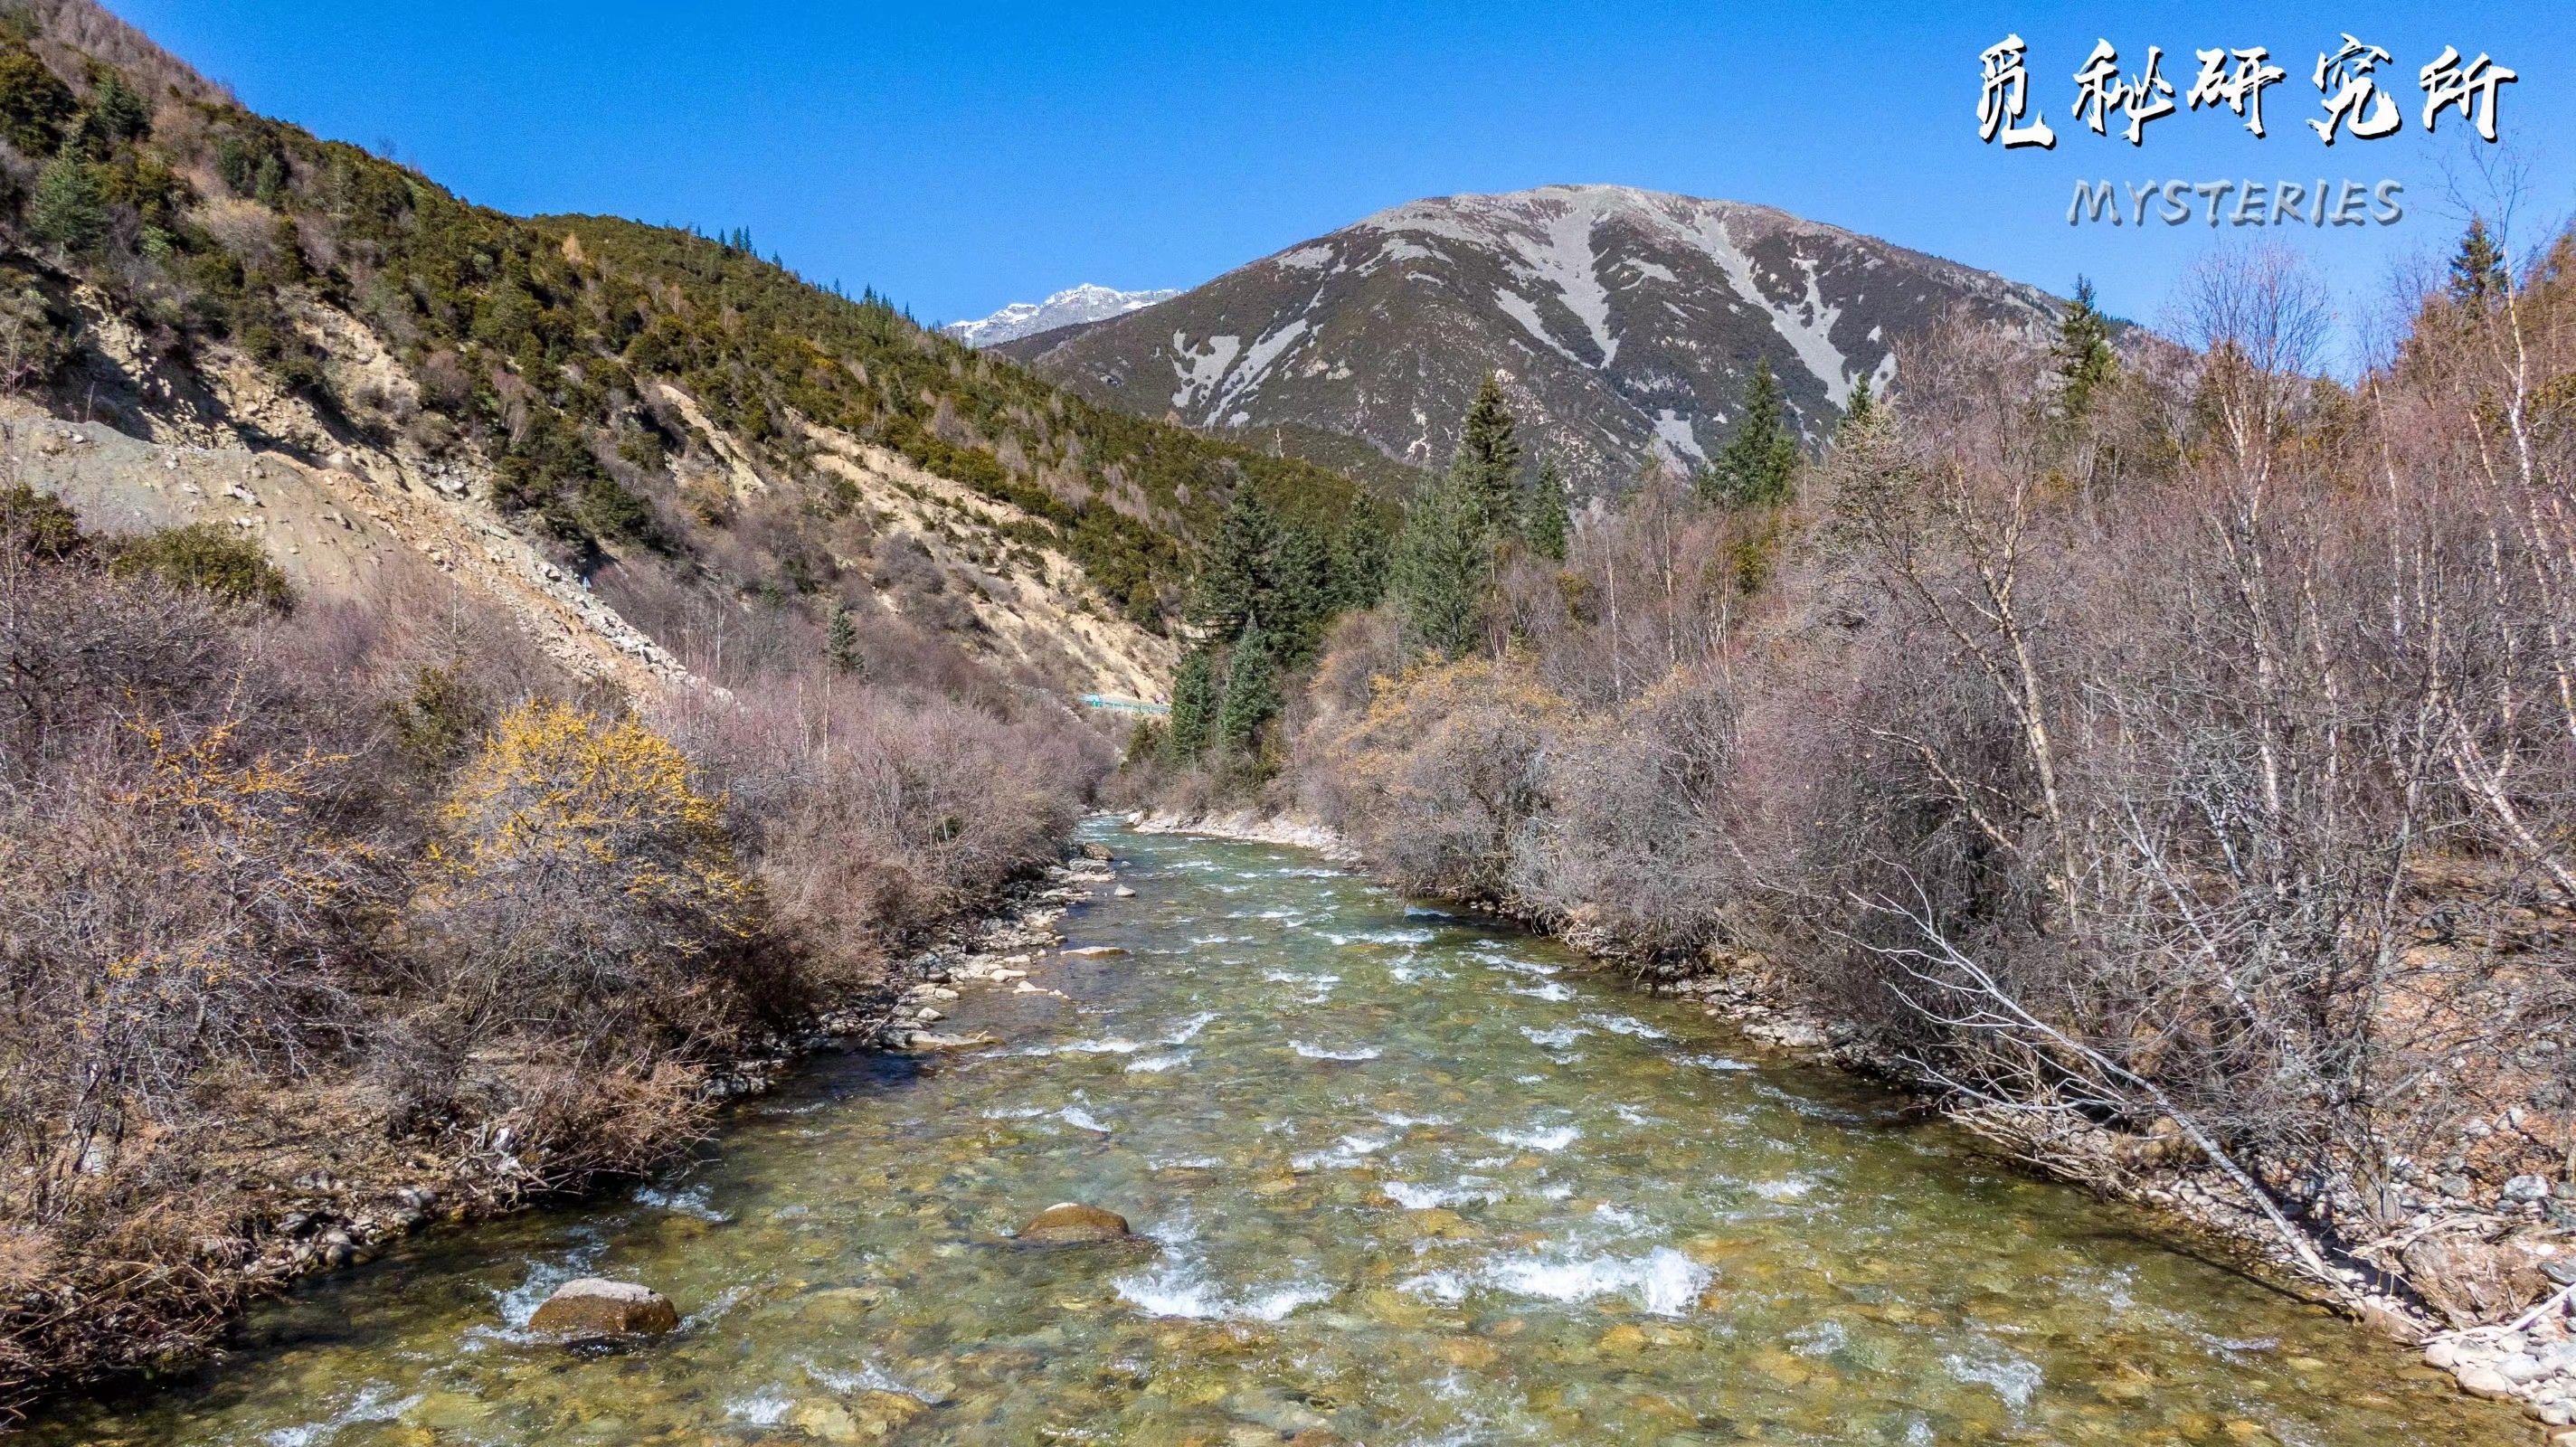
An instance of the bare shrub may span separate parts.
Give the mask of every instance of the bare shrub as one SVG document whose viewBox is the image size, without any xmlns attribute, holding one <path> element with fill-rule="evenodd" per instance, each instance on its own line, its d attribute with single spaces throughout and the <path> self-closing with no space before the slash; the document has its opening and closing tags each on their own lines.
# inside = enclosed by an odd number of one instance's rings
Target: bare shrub
<svg viewBox="0 0 2576 1447">
<path fill-rule="evenodd" d="M 1336 820 L 1371 859 L 1406 888 L 1479 903 L 1506 902 L 1515 851 L 1545 801 L 1541 753 L 1572 716 L 1567 703 L 1515 666 L 1473 660 L 1421 668 L 1385 688 L 1360 719 L 1326 744 L 1337 784 Z"/>
</svg>

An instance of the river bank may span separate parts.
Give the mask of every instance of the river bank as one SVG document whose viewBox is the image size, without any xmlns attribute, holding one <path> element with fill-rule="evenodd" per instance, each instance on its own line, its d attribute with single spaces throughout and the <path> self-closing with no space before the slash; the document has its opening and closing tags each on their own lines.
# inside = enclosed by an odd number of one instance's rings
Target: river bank
<svg viewBox="0 0 2576 1447">
<path fill-rule="evenodd" d="M 1913 1062 L 1872 1046 L 1862 1032 L 1802 1002 L 1768 957 L 1753 951 L 1711 951 L 1699 973 L 1640 970 L 1616 938 L 1565 921 L 1506 916 L 1553 937 L 1650 994 L 1688 1000 L 1758 1042 L 1893 1086 L 1991 1142 L 2023 1166 L 2153 1212 L 2173 1228 L 2276 1286 L 2341 1312 L 2406 1347 L 2421 1348 L 2426 1364 L 2447 1373 L 2467 1395 L 2513 1403 L 2552 1432 L 2552 1443 L 2575 1446 L 2576 1402 L 2576 1249 L 2527 1238 L 2537 1203 L 2508 1215 L 2429 1193 L 2408 1232 L 2411 1241 L 2449 1243 L 2440 1257 L 2487 1291 L 2488 1320 L 2446 1319 L 2423 1301 L 2383 1291 L 2337 1301 L 2308 1280 L 2280 1236 L 2229 1179 L 2176 1133 L 2159 1131 L 2142 1138 L 2100 1128 L 2032 1131 L 2028 1115 L 1959 1101 Z M 1308 848 L 1357 869 L 1368 865 L 1357 845 L 1318 820 L 1244 809 L 1197 815 L 1142 809 L 1123 816 L 1141 833 L 1190 834 Z"/>
<path fill-rule="evenodd" d="M 151 1334 L 148 1368 L 101 1382 L 0 1381 L 0 1421 L 47 1398 L 181 1376 L 223 1356 L 222 1340 L 245 1312 L 313 1277 L 366 1264 L 424 1232 L 463 1228 L 629 1186 L 707 1143 L 735 1104 L 774 1091 L 802 1061 L 820 1054 L 966 1049 L 983 1042 L 932 1030 L 960 982 L 1034 989 L 1011 963 L 1061 938 L 1052 928 L 1070 904 L 1114 883 L 1105 865 L 1069 845 L 1067 858 L 942 929 L 923 947 L 896 960 L 873 990 L 815 1011 L 808 1028 L 751 1042 L 748 1049 L 697 1068 L 686 1085 L 687 1114 L 656 1113 L 650 1131 L 549 1149 L 517 1139 L 508 1127 L 484 1128 L 443 1139 L 394 1139 L 360 1128 L 351 1107 L 325 1108 L 341 1091 L 316 1089 L 287 1133 L 259 1153 L 210 1153 L 201 1169 L 209 1188 L 227 1193 L 231 1234 L 201 1239 L 192 1261 L 136 1263 L 157 1292 L 149 1307 L 105 1318 Z M 188 1278 L 184 1295 L 168 1288 L 174 1272 Z"/>
</svg>

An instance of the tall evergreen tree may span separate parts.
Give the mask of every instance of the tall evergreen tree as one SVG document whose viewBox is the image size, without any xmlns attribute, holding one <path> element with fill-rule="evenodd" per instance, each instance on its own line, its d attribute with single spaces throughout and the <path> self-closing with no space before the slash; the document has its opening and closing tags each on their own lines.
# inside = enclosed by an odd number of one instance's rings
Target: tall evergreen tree
<svg viewBox="0 0 2576 1447">
<path fill-rule="evenodd" d="M 1303 662 L 1313 654 L 1335 610 L 1329 560 L 1324 546 L 1303 526 L 1289 525 L 1280 530 L 1269 570 L 1268 589 L 1271 601 L 1263 621 L 1275 638 L 1278 661 L 1291 667 Z"/>
<path fill-rule="evenodd" d="M 1723 505 L 1738 508 L 1772 507 L 1785 502 L 1790 495 L 1799 461 L 1798 443 L 1787 423 L 1784 397 L 1766 359 L 1758 361 L 1747 388 L 1739 424 L 1712 464 L 1700 474 L 1701 491 Z"/>
<path fill-rule="evenodd" d="M 1349 522 L 1335 533 L 1327 549 L 1332 603 L 1337 610 L 1373 607 L 1385 593 L 1390 565 L 1390 541 L 1386 532 L 1365 519 Z"/>
<path fill-rule="evenodd" d="M 2059 381 L 2058 405 L 2060 416 L 2070 421 L 2082 417 L 2090 408 L 2092 401 L 2117 372 L 2117 358 L 2110 344 L 2111 325 L 2095 304 L 2095 290 L 2088 277 L 2078 276 L 2072 298 L 2061 313 L 2059 335 L 2052 349 L 2054 368 Z"/>
<path fill-rule="evenodd" d="M 1521 532 L 1524 541 L 1534 554 L 1553 561 L 1561 561 L 1566 557 L 1570 528 L 1567 495 L 1561 475 L 1552 457 L 1543 456 L 1525 494 Z"/>
<path fill-rule="evenodd" d="M 835 600 L 830 613 L 826 635 L 826 659 L 837 672 L 855 676 L 864 672 L 864 660 L 858 649 L 858 633 L 854 615 L 846 604 Z"/>
<path fill-rule="evenodd" d="M 1409 507 L 1393 561 L 1390 583 L 1410 641 L 1417 647 L 1463 657 L 1473 643 L 1478 606 L 1489 569 L 1491 552 L 1462 479 L 1454 473 L 1432 480 Z"/>
<path fill-rule="evenodd" d="M 1878 405 L 1866 373 L 1855 384 L 1845 406 L 1842 418 L 1837 424 L 1835 434 L 1838 440 L 1846 430 L 1865 428 L 1875 419 Z"/>
<path fill-rule="evenodd" d="M 106 235 L 107 219 L 104 201 L 92 169 L 68 146 L 39 173 L 28 213 L 31 228 L 37 235 L 69 252 L 84 252 Z"/>
<path fill-rule="evenodd" d="M 1268 604 L 1268 575 L 1278 543 L 1279 527 L 1271 512 L 1246 488 L 1239 488 L 1229 504 L 1195 581 L 1189 619 L 1205 638 L 1228 639 L 1238 635 Z"/>
<path fill-rule="evenodd" d="M 1275 662 L 1268 639 L 1257 622 L 1248 626 L 1231 649 L 1223 699 L 1216 716 L 1215 737 L 1222 754 L 1234 760 L 1254 756 L 1259 728 L 1277 711 L 1280 703 Z"/>
<path fill-rule="evenodd" d="M 2454 302 L 2467 309 L 2480 309 L 2501 296 L 2508 284 L 2504 255 L 2481 218 L 2473 216 L 2458 251 L 2449 264 L 2448 294 Z"/>
<path fill-rule="evenodd" d="M 1194 761 L 1208 748 L 1217 705 L 1214 662 L 1209 650 L 1201 646 L 1184 654 L 1174 671 L 1166 746 L 1173 758 L 1184 763 Z"/>
<path fill-rule="evenodd" d="M 1517 481 L 1521 451 L 1514 417 L 1506 406 L 1495 374 L 1487 373 L 1463 420 L 1460 441 L 1451 465 L 1463 486 L 1463 495 L 1474 512 L 1478 528 L 1488 536 L 1499 539 L 1517 530 L 1519 504 Z"/>
</svg>

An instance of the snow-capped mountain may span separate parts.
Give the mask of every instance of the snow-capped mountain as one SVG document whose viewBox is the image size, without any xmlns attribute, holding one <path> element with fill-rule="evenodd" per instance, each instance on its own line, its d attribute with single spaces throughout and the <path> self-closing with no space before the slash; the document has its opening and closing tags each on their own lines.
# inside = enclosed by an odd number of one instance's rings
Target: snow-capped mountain
<svg viewBox="0 0 2576 1447">
<path fill-rule="evenodd" d="M 1056 292 L 1039 303 L 1015 302 L 982 319 L 949 324 L 941 329 L 972 347 L 986 347 L 1081 323 L 1099 321 L 1143 308 L 1179 295 L 1179 289 L 1124 291 L 1087 283 Z"/>
<path fill-rule="evenodd" d="M 1047 376 L 1143 416 L 1175 415 L 1198 427 L 1262 433 L 1313 455 L 1319 434 L 1346 434 L 1399 461 L 1426 467 L 1446 462 L 1460 416 L 1484 373 L 1498 372 L 1525 428 L 1580 487 L 1603 488 L 1629 479 L 1649 455 L 1688 466 L 1718 451 L 1757 359 L 1768 359 L 1803 427 L 1821 435 L 1864 376 L 1883 392 L 1893 373 L 1892 340 L 1957 304 L 2009 325 L 2048 326 L 2059 303 L 2039 289 L 1762 206 L 1587 184 L 1413 201 L 1247 265 L 1147 311 L 1003 347 Z"/>
</svg>

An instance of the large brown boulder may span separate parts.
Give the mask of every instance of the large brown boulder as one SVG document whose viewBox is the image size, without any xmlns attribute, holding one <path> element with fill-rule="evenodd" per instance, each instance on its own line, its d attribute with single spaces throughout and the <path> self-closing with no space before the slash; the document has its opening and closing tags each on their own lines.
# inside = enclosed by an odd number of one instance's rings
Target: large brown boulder
<svg viewBox="0 0 2576 1447">
<path fill-rule="evenodd" d="M 2560 1254 L 2556 1245 L 2519 1232 L 2491 1242 L 2470 1237 L 2434 1237 L 2413 1242 L 2399 1253 L 2411 1285 L 2457 1328 L 2509 1317 L 2556 1288 L 2543 1267 Z"/>
<path fill-rule="evenodd" d="M 1080 1203 L 1059 1203 L 1044 1210 L 1023 1227 L 1017 1239 L 1024 1244 L 1043 1245 L 1072 1245 L 1124 1240 L 1131 1235 L 1128 1221 L 1118 1214 Z"/>
<path fill-rule="evenodd" d="M 678 1328 L 680 1317 L 672 1303 L 657 1292 L 638 1284 L 594 1278 L 572 1280 L 557 1289 L 535 1312 L 528 1326 L 535 1332 L 574 1337 L 629 1335 L 658 1335 Z"/>
</svg>

